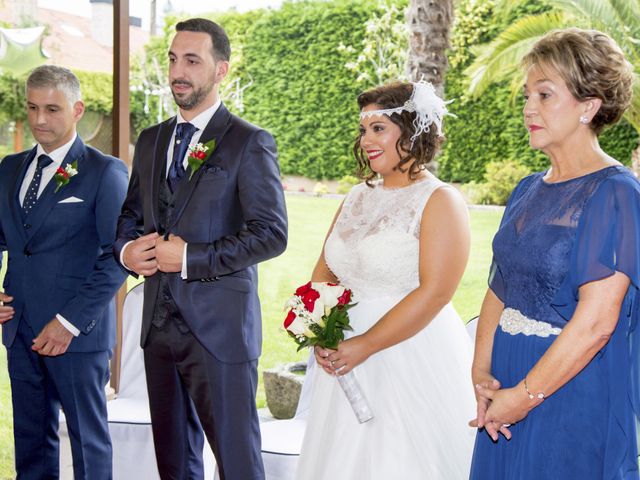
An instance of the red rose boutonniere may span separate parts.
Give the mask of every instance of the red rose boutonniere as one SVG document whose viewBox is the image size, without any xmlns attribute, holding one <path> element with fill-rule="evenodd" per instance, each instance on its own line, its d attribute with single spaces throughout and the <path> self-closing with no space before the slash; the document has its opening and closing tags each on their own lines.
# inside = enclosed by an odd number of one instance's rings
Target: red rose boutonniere
<svg viewBox="0 0 640 480">
<path fill-rule="evenodd" d="M 57 193 L 59 189 L 68 184 L 73 177 L 78 174 L 77 165 L 77 161 L 72 162 L 74 163 L 67 164 L 65 168 L 59 167 L 56 172 L 54 176 L 57 185 L 54 193 Z"/>
<path fill-rule="evenodd" d="M 189 177 L 189 181 L 196 171 L 201 168 L 204 163 L 209 157 L 214 150 L 216 145 L 215 139 L 214 139 L 204 144 L 198 142 L 195 146 L 190 146 L 189 149 L 188 164 L 191 170 Z"/>
</svg>

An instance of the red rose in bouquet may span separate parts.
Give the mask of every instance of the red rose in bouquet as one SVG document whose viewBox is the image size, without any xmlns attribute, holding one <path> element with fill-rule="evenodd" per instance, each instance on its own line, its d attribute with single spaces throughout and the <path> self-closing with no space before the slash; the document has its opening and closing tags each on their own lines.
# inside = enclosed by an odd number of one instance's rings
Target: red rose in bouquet
<svg viewBox="0 0 640 480">
<path fill-rule="evenodd" d="M 290 308 L 284 323 L 284 327 L 290 335 L 298 344 L 299 348 L 318 345 L 323 347 L 335 349 L 340 341 L 344 339 L 344 330 L 351 330 L 347 313 L 347 311 L 356 304 L 350 303 L 351 291 L 340 285 L 324 282 L 309 282 L 296 289 L 295 293 L 287 302 L 286 307 Z"/>
<path fill-rule="evenodd" d="M 294 295 L 287 300 L 285 307 L 289 309 L 283 325 L 285 329 L 298 345 L 298 350 L 307 347 L 318 346 L 331 349 L 337 349 L 340 341 L 344 340 L 344 330 L 353 330 L 349 323 L 348 310 L 353 307 L 351 291 L 340 285 L 326 282 L 309 282 L 297 289 Z M 338 381 L 352 407 L 359 422 L 363 423 L 371 419 L 373 415 L 355 377 L 354 372 L 350 370 L 347 374 L 337 376 Z"/>
</svg>

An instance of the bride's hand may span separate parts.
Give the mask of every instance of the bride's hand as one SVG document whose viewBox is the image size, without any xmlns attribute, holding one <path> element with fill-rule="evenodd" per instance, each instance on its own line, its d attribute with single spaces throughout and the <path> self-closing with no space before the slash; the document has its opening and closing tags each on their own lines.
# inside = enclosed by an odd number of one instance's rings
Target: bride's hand
<svg viewBox="0 0 640 480">
<path fill-rule="evenodd" d="M 373 352 L 369 343 L 362 335 L 358 335 L 351 338 L 340 343 L 337 350 L 333 352 L 327 357 L 335 375 L 343 375 L 349 372 L 358 365 L 366 360 Z"/>
<path fill-rule="evenodd" d="M 315 346 L 314 349 L 314 353 L 317 364 L 321 366 L 326 373 L 333 375 L 334 371 L 328 358 L 330 354 L 334 353 L 336 350 L 321 348 L 323 347 Z"/>
</svg>

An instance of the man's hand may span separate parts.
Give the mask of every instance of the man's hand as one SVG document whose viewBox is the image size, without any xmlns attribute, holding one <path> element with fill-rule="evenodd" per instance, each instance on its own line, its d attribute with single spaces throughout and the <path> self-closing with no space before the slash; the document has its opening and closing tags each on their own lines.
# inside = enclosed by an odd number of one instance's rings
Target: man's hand
<svg viewBox="0 0 640 480">
<path fill-rule="evenodd" d="M 162 237 L 156 238 L 155 248 L 155 252 L 157 264 L 157 268 L 161 271 L 167 273 L 178 272 L 182 271 L 184 247 L 186 242 L 178 236 L 170 235 L 168 240 L 166 240 Z"/>
<path fill-rule="evenodd" d="M 12 319 L 14 314 L 14 310 L 12 306 L 5 305 L 13 300 L 14 298 L 0 291 L 0 324 L 4 323 Z"/>
<path fill-rule="evenodd" d="M 73 338 L 73 334 L 62 325 L 56 317 L 45 326 L 37 337 L 33 341 L 32 350 L 33 350 L 44 356 L 56 356 L 65 353 L 70 343 Z"/>
<path fill-rule="evenodd" d="M 124 250 L 123 256 L 123 260 L 125 267 L 139 275 L 150 276 L 156 273 L 158 269 L 156 258 L 155 244 L 157 239 L 160 238 L 157 232 L 153 232 L 140 237 L 127 245 Z"/>
</svg>

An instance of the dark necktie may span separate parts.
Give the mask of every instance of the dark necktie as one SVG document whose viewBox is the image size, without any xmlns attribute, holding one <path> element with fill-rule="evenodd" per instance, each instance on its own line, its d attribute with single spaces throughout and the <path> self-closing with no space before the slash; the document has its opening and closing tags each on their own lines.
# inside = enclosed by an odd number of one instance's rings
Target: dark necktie
<svg viewBox="0 0 640 480">
<path fill-rule="evenodd" d="M 22 206 L 24 214 L 27 215 L 35 205 L 38 199 L 38 193 L 41 181 L 43 168 L 44 169 L 54 161 L 48 156 L 42 153 L 37 160 L 37 165 L 32 179 L 25 195 Z"/>
<path fill-rule="evenodd" d="M 186 172 L 183 164 L 184 158 L 194 133 L 198 130 L 194 125 L 187 122 L 177 124 L 173 152 L 173 156 L 167 179 L 169 188 L 172 194 L 174 193 L 179 182 Z"/>
</svg>

